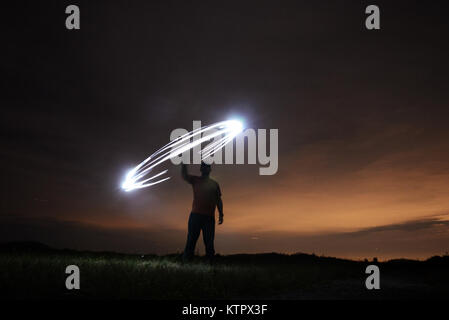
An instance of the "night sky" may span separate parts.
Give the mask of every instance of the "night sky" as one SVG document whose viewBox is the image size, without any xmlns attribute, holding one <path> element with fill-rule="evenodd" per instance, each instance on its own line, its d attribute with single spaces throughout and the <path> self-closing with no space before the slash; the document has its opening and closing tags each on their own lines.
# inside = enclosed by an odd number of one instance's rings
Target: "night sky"
<svg viewBox="0 0 449 320">
<path fill-rule="evenodd" d="M 151 253 L 182 252 L 192 197 L 191 187 L 181 179 L 179 166 L 168 165 L 171 180 L 153 187 L 126 193 L 119 186 L 126 172 L 169 141 L 171 131 L 177 128 L 192 129 L 192 120 L 201 120 L 204 125 L 240 116 L 249 128 L 279 129 L 279 171 L 273 176 L 259 176 L 259 165 L 213 165 L 212 177 L 220 183 L 223 196 L 225 220 L 216 233 L 217 253 L 256 252 L 302 252 L 353 258 L 424 258 L 449 251 L 449 23 L 445 1 L 300 1 L 177 1 L 67 1 L 23 2 L 4 11 L 2 34 L 1 67 L 2 79 L 1 112 L 1 189 L 0 241 L 33 240 L 57 247 Z M 365 27 L 365 6 L 377 3 L 381 12 L 381 31 L 368 31 Z M 65 6 L 77 3 L 81 12 L 81 30 L 65 29 Z M 199 174 L 199 166 L 190 166 L 191 173 Z"/>
</svg>

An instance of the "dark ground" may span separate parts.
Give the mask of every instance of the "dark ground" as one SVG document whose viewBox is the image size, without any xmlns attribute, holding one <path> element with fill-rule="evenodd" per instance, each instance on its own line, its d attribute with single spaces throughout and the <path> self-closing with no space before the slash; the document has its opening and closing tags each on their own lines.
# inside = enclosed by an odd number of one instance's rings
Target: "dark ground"
<svg viewBox="0 0 449 320">
<path fill-rule="evenodd" d="M 38 243 L 10 243 L 0 245 L 0 291 L 3 298 L 21 299 L 25 298 L 40 299 L 52 298 L 63 299 L 77 299 L 81 298 L 96 299 L 214 299 L 392 299 L 449 299 L 449 256 L 433 257 L 425 261 L 403 260 L 394 260 L 386 262 L 364 262 L 302 254 L 284 255 L 274 253 L 266 254 L 249 254 L 218 256 L 214 264 L 210 265 L 200 257 L 188 264 L 183 264 L 177 255 L 158 256 L 154 255 L 135 255 L 104 252 L 82 252 L 71 250 L 57 250 Z M 65 287 L 65 267 L 73 263 L 80 268 L 81 289 L 68 291 Z M 377 264 L 380 269 L 380 290 L 366 290 L 365 285 L 365 267 L 370 264 Z"/>
</svg>

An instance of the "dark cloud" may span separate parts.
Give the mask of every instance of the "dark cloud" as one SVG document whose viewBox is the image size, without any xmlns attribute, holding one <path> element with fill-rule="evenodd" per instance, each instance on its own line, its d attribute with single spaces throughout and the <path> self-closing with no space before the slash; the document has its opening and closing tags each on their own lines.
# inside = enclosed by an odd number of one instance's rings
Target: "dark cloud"
<svg viewBox="0 0 449 320">
<path fill-rule="evenodd" d="M 449 220 L 443 220 L 441 216 L 447 216 L 447 214 L 442 214 L 434 217 L 415 220 L 394 224 L 379 226 L 366 228 L 356 232 L 348 233 L 348 235 L 356 236 L 386 232 L 393 231 L 391 232 L 400 231 L 408 232 L 425 231 L 430 231 L 438 229 L 441 229 L 441 231 L 445 231 L 449 230 Z"/>
</svg>

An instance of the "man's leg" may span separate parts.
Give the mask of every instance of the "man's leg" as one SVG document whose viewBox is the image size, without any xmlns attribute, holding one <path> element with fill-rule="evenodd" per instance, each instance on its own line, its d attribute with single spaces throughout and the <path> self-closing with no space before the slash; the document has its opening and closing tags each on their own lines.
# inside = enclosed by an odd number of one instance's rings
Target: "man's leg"
<svg viewBox="0 0 449 320">
<path fill-rule="evenodd" d="M 211 259 L 213 258 L 215 253 L 214 246 L 215 223 L 215 218 L 212 216 L 204 216 L 204 220 L 202 228 L 203 234 L 203 240 L 205 245 L 206 253 L 207 258 Z"/>
<path fill-rule="evenodd" d="M 183 256 L 183 259 L 186 260 L 190 259 L 194 254 L 195 246 L 199 236 L 201 228 L 201 226 L 198 215 L 199 214 L 191 213 L 189 217 L 188 224 L 188 234 L 185 248 Z"/>
</svg>

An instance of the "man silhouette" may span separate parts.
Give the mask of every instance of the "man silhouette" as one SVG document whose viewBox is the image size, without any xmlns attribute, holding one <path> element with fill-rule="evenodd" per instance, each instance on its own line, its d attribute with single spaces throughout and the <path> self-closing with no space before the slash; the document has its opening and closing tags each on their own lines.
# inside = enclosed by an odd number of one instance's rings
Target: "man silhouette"
<svg viewBox="0 0 449 320">
<path fill-rule="evenodd" d="M 192 185 L 193 191 L 193 199 L 192 210 L 189 217 L 188 224 L 188 233 L 186 245 L 183 256 L 184 261 L 188 261 L 194 254 L 194 250 L 201 230 L 206 251 L 206 257 L 211 261 L 215 254 L 214 245 L 215 223 L 215 209 L 217 206 L 219 213 L 219 224 L 223 224 L 223 204 L 221 198 L 221 191 L 218 183 L 209 177 L 211 170 L 211 166 L 203 162 L 200 168 L 201 176 L 188 175 L 186 164 L 182 164 L 182 176 L 185 181 Z"/>
</svg>

